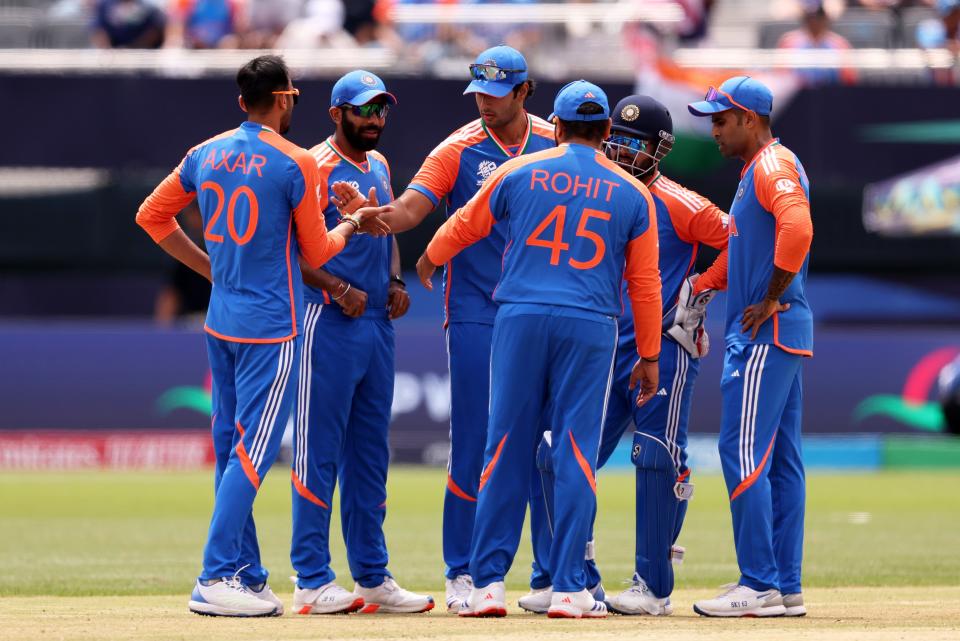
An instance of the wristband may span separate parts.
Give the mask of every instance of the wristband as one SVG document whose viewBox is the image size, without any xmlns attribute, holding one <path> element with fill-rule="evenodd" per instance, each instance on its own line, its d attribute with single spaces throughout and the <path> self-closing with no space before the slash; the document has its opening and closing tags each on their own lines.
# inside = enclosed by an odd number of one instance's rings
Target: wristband
<svg viewBox="0 0 960 641">
<path fill-rule="evenodd" d="M 337 301 L 341 300 L 350 290 L 352 287 L 351 283 L 347 283 L 347 285 L 343 292 L 338 296 L 332 298 L 332 300 Z"/>
<path fill-rule="evenodd" d="M 655 363 L 659 361 L 659 354 L 657 357 L 653 358 L 641 357 L 641 360 L 645 362 L 651 363 Z"/>
<path fill-rule="evenodd" d="M 360 224 L 353 215 L 342 216 L 339 222 L 342 223 L 346 223 L 350 224 L 353 228 L 355 232 L 360 230 Z"/>
<path fill-rule="evenodd" d="M 391 276 L 390 281 L 392 283 L 396 283 L 400 285 L 401 287 L 406 288 L 406 284 L 404 280 L 402 279 L 400 275 L 393 275 L 395 276 Z"/>
</svg>

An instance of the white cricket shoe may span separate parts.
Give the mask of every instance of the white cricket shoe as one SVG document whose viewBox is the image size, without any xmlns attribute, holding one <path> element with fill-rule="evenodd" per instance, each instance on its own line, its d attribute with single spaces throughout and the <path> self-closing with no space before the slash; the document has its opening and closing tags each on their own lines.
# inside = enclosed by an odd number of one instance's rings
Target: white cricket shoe
<svg viewBox="0 0 960 641">
<path fill-rule="evenodd" d="M 258 597 L 248 591 L 237 576 L 223 578 L 212 585 L 205 585 L 198 580 L 195 585 L 189 601 L 189 610 L 197 614 L 212 616 L 248 617 L 260 617 L 273 616 L 277 614 L 277 607 L 276 603 Z"/>
<path fill-rule="evenodd" d="M 284 607 L 282 602 L 271 589 L 265 581 L 257 586 L 245 584 L 247 591 L 259 599 L 267 602 L 272 603 L 276 606 L 276 610 L 273 616 L 281 616 L 284 612 Z"/>
<path fill-rule="evenodd" d="M 607 616 L 607 606 L 601 601 L 597 601 L 588 590 L 584 589 L 579 592 L 553 592 L 552 601 L 547 613 L 548 618 L 602 618 Z"/>
<path fill-rule="evenodd" d="M 650 590 L 646 583 L 639 575 L 635 573 L 631 587 L 612 597 L 608 598 L 606 602 L 610 611 L 622 615 L 643 615 L 664 616 L 672 614 L 673 610 L 669 598 L 658 598 Z"/>
<path fill-rule="evenodd" d="M 365 600 L 360 612 L 364 614 L 383 613 L 419 613 L 428 611 L 433 609 L 435 605 L 433 596 L 417 594 L 401 588 L 392 577 L 385 577 L 381 585 L 371 588 L 365 588 L 357 584 L 353 593 L 360 596 Z"/>
<path fill-rule="evenodd" d="M 553 591 L 551 585 L 545 588 L 534 589 L 519 599 L 518 604 L 524 610 L 537 614 L 545 614 L 549 609 L 551 604 Z M 596 601 L 606 601 L 605 593 L 601 582 L 591 587 L 587 589 Z"/>
<path fill-rule="evenodd" d="M 807 613 L 804 603 L 802 593 L 794 593 L 792 594 L 785 594 L 782 598 L 785 609 L 785 616 L 792 617 L 796 617 L 805 616 Z"/>
<path fill-rule="evenodd" d="M 449 612 L 454 613 L 458 613 L 463 604 L 468 598 L 473 587 L 472 578 L 467 574 L 461 574 L 452 579 L 446 579 L 446 604 Z"/>
<path fill-rule="evenodd" d="M 703 616 L 714 617 L 768 617 L 783 616 L 786 612 L 780 592 L 774 589 L 762 591 L 757 591 L 743 585 L 730 584 L 727 590 L 713 599 L 699 601 L 694 604 L 693 608 L 695 612 Z"/>
<path fill-rule="evenodd" d="M 533 589 L 527 594 L 521 597 L 518 601 L 519 607 L 529 612 L 536 614 L 543 614 L 548 611 L 551 603 L 553 591 L 551 586 L 538 589 Z"/>
<path fill-rule="evenodd" d="M 345 614 L 355 612 L 364 607 L 365 603 L 363 598 L 343 588 L 334 582 L 330 582 L 318 588 L 305 588 L 295 587 L 294 594 L 294 612 L 301 615 L 316 614 Z"/>
<path fill-rule="evenodd" d="M 481 588 L 474 586 L 468 598 L 460 608 L 458 614 L 462 617 L 504 617 L 507 613 L 505 599 L 505 585 L 503 581 L 498 581 Z"/>
</svg>

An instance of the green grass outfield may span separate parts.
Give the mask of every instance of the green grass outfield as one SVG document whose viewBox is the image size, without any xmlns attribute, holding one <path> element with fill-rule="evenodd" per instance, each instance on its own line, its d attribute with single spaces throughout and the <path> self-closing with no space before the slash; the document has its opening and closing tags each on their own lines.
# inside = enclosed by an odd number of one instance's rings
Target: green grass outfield
<svg viewBox="0 0 960 641">
<path fill-rule="evenodd" d="M 144 473 L 87 472 L 81 473 L 0 473 L 0 596 L 178 595 L 184 604 L 198 570 L 212 503 L 212 473 Z M 808 480 L 805 587 L 872 586 L 943 586 L 960 584 L 960 472 L 908 472 L 861 475 L 812 475 Z M 404 587 L 431 592 L 442 604 L 441 507 L 446 474 L 440 469 L 401 467 L 391 469 L 386 529 L 391 558 L 390 569 Z M 737 578 L 727 501 L 720 477 L 695 477 L 696 491 L 680 541 L 687 549 L 687 559 L 678 572 L 677 587 L 684 589 L 711 589 Z M 597 555 L 609 592 L 632 574 L 634 482 L 631 473 L 601 471 Z M 279 468 L 266 478 L 254 509 L 264 558 L 277 591 L 289 592 L 290 487 L 285 468 Z M 526 532 L 507 586 L 513 590 L 524 590 L 531 560 Z M 345 587 L 351 588 L 337 519 L 333 518 L 333 565 Z"/>
</svg>

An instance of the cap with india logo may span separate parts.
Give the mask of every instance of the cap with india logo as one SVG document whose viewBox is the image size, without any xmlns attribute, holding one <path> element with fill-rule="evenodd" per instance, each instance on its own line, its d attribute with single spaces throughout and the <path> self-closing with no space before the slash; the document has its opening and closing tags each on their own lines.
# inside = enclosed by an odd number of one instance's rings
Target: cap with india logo
<svg viewBox="0 0 960 641">
<path fill-rule="evenodd" d="M 597 86 L 585 80 L 579 80 L 566 84 L 558 93 L 554 102 L 554 110 L 548 119 L 551 123 L 556 118 L 566 121 L 590 121 L 605 120 L 610 117 L 610 110 L 608 100 L 604 91 Z M 601 113 L 588 114 L 578 113 L 578 108 L 587 103 L 597 103 L 602 109 Z"/>
<path fill-rule="evenodd" d="M 340 78 L 334 85 L 331 96 L 331 106 L 336 107 L 347 104 L 358 106 L 366 104 L 381 95 L 386 96 L 387 102 L 392 105 L 398 104 L 396 98 L 386 90 L 384 82 L 377 76 L 369 71 L 361 70 L 356 70 L 348 73 Z"/>
</svg>

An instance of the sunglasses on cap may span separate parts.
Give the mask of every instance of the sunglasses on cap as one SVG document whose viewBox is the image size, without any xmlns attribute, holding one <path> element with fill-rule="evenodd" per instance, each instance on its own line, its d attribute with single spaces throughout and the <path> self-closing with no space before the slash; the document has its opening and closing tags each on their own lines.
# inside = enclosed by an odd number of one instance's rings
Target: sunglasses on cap
<svg viewBox="0 0 960 641">
<path fill-rule="evenodd" d="M 743 105 L 738 102 L 729 94 L 720 89 L 711 86 L 709 87 L 704 100 L 710 102 L 718 102 L 721 96 L 727 99 L 730 104 L 744 111 L 753 112 L 753 110 L 743 106 Z"/>
<path fill-rule="evenodd" d="M 518 73 L 522 73 L 526 70 L 520 69 L 505 69 L 489 64 L 470 64 L 470 72 L 473 79 L 487 81 L 500 81 L 508 79 L 509 74 Z"/>
<path fill-rule="evenodd" d="M 647 140 L 621 135 L 613 135 L 608 138 L 607 142 L 611 144 L 627 148 L 634 153 L 646 152 L 648 144 Z"/>
<path fill-rule="evenodd" d="M 272 94 L 277 95 L 291 95 L 294 105 L 298 104 L 300 92 L 298 88 L 292 88 L 288 90 L 273 91 Z"/>
<path fill-rule="evenodd" d="M 384 118 L 387 114 L 389 110 L 389 105 L 385 103 L 367 103 L 367 104 L 356 106 L 358 105 L 345 104 L 340 107 L 343 109 L 349 109 L 355 116 L 363 118 L 377 117 L 378 118 Z"/>
</svg>

